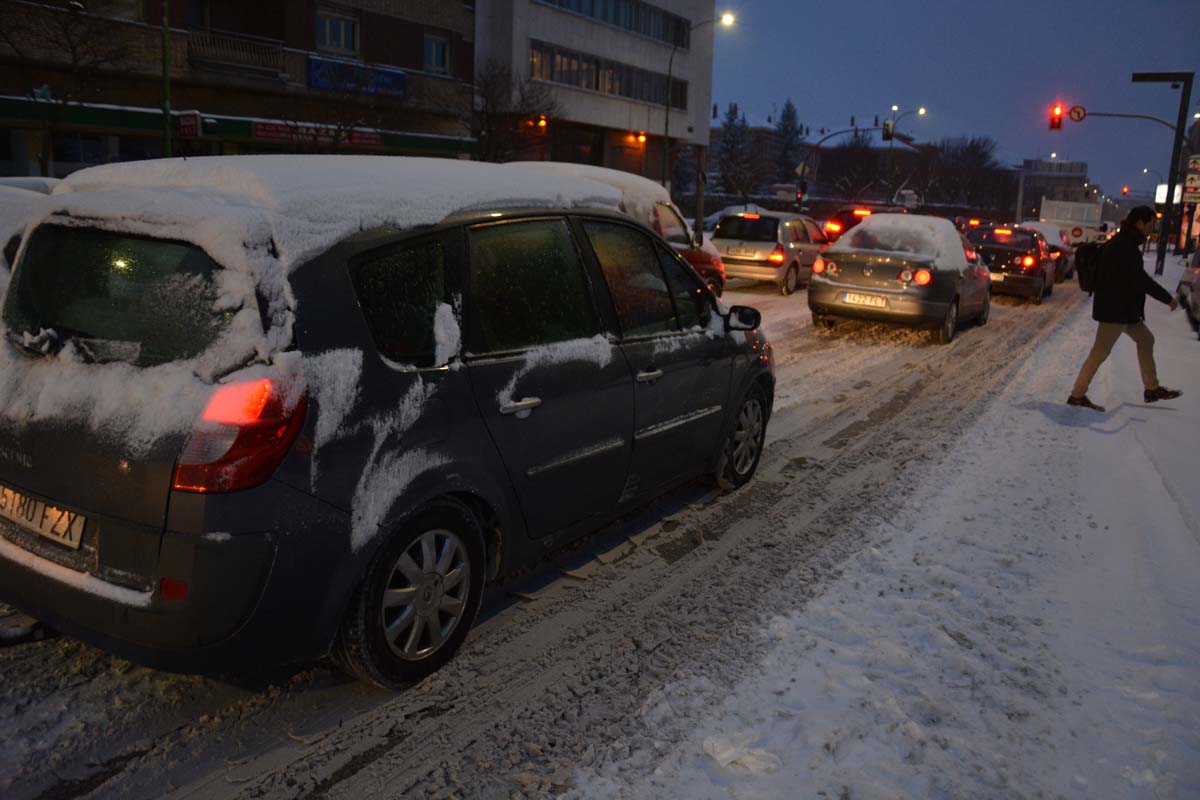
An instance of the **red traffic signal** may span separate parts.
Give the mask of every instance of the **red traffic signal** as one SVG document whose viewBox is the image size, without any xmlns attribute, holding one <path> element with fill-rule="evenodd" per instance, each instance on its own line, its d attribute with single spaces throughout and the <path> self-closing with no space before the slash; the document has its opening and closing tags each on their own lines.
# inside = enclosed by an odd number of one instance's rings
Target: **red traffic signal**
<svg viewBox="0 0 1200 800">
<path fill-rule="evenodd" d="M 1064 109 L 1061 103 L 1056 103 L 1050 108 L 1049 127 L 1050 130 L 1057 130 L 1061 129 Z"/>
<path fill-rule="evenodd" d="M 1129 191 L 1129 187 L 1127 185 L 1123 185 L 1121 191 L 1122 195 L 1128 195 Z"/>
</svg>

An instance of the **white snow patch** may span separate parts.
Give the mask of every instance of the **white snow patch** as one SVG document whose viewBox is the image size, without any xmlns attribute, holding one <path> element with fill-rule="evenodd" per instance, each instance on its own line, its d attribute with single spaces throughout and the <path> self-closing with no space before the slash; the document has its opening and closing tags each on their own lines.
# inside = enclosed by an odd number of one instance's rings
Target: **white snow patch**
<svg viewBox="0 0 1200 800">
<path fill-rule="evenodd" d="M 232 536 L 230 533 L 222 532 L 211 532 L 203 535 L 203 539 L 213 542 L 220 543 L 224 543 L 232 540 Z"/>
<path fill-rule="evenodd" d="M 588 361 L 600 367 L 608 366 L 613 356 L 614 345 L 606 336 L 598 334 L 592 338 L 570 340 L 532 349 L 525 356 L 525 361 L 521 368 L 515 370 L 511 379 L 497 394 L 497 399 L 501 406 L 511 402 L 519 380 L 536 368 L 543 366 L 566 363 L 573 361 Z"/>
<path fill-rule="evenodd" d="M 435 312 L 434 323 L 434 331 L 436 347 L 435 352 L 435 364 L 441 366 L 449 363 L 454 356 L 458 354 L 461 342 L 461 330 L 457 314 L 450 304 L 439 304 Z"/>
<path fill-rule="evenodd" d="M 148 607 L 153 596 L 153 592 L 140 592 L 113 584 L 44 559 L 0 537 L 0 556 L 13 563 L 80 591 L 114 602 L 137 607 Z"/>
<path fill-rule="evenodd" d="M 945 267 L 963 269 L 967 264 L 961 236 L 953 224 L 947 219 L 922 215 L 881 213 L 871 215 L 832 245 L 826 252 L 831 255 L 864 249 L 871 252 L 932 257 Z"/>
</svg>

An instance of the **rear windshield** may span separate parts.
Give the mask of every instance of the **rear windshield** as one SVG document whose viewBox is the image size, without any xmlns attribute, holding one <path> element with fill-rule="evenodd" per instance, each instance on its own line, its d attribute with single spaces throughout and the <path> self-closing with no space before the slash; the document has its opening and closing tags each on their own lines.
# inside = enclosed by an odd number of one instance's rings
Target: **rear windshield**
<svg viewBox="0 0 1200 800">
<path fill-rule="evenodd" d="M 1036 246 L 1034 233 L 1008 228 L 994 228 L 992 229 L 973 229 L 968 234 L 968 240 L 975 244 L 992 244 L 1024 249 L 1032 249 Z"/>
<path fill-rule="evenodd" d="M 936 244 L 929 232 L 917 226 L 903 227 L 893 224 L 887 225 L 859 225 L 840 239 L 837 245 L 839 249 L 852 249 L 882 251 L 926 255 L 935 255 L 939 252 Z"/>
<path fill-rule="evenodd" d="M 3 319 L 11 334 L 36 336 L 48 329 L 52 348 L 72 343 L 84 358 L 97 361 L 121 361 L 143 366 L 190 358 L 203 352 L 216 340 L 234 312 L 214 312 L 217 293 L 214 278 L 218 265 L 198 247 L 189 244 L 83 228 L 44 224 L 35 229 L 13 276 L 3 311 Z"/>
<path fill-rule="evenodd" d="M 757 217 L 729 216 L 721 219 L 717 225 L 713 234 L 714 239 L 734 239 L 747 241 L 776 242 L 779 220 L 774 217 Z"/>
</svg>

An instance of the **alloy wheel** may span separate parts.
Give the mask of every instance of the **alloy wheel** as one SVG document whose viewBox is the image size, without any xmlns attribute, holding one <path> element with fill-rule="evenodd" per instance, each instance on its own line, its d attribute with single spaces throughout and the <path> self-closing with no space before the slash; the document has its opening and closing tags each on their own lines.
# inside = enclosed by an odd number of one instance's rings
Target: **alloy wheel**
<svg viewBox="0 0 1200 800">
<path fill-rule="evenodd" d="M 444 528 L 425 531 L 407 547 L 393 564 L 383 595 L 380 620 L 388 647 L 398 656 L 407 661 L 423 660 L 438 651 L 455 630 L 465 613 L 470 589 L 471 565 L 466 547 L 457 534 Z"/>
<path fill-rule="evenodd" d="M 745 475 L 754 465 L 758 456 L 764 431 L 763 408 L 757 396 L 750 396 L 746 401 L 739 412 L 734 433 L 733 450 L 733 468 L 740 475 Z"/>
</svg>

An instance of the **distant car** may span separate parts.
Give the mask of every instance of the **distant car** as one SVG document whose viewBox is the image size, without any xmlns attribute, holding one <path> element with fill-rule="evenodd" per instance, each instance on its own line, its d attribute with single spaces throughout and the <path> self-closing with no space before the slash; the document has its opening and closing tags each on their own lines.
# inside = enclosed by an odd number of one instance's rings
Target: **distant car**
<svg viewBox="0 0 1200 800">
<path fill-rule="evenodd" d="M 858 319 L 932 329 L 935 340 L 945 344 L 953 340 L 961 321 L 973 319 L 979 324 L 986 324 L 990 313 L 990 281 L 986 270 L 950 220 L 921 215 L 873 214 L 825 251 L 815 267 L 807 298 L 815 325 L 831 328 L 839 318 Z"/>
<path fill-rule="evenodd" d="M 842 207 L 824 224 L 824 230 L 828 239 L 833 242 L 866 219 L 874 214 L 881 213 L 908 213 L 907 209 L 899 206 L 884 206 L 865 204 L 856 204 Z"/>
<path fill-rule="evenodd" d="M 1055 283 L 1055 262 L 1043 237 L 1039 232 L 1028 228 L 998 226 L 991 228 L 973 230 L 966 237 L 976 248 L 983 262 L 989 270 L 993 293 L 1013 295 L 1032 299 L 1035 304 L 1041 304 L 1044 298 L 1052 294 Z"/>
<path fill-rule="evenodd" d="M 810 217 L 786 212 L 772 212 L 766 213 L 743 212 L 721 218 L 714 231 L 712 241 L 723 259 L 726 277 L 773 282 L 784 295 L 790 295 L 810 280 L 813 266 L 821 250 L 828 245 L 828 240 L 817 224 Z"/>
<path fill-rule="evenodd" d="M 1036 231 L 1042 235 L 1046 242 L 1051 258 L 1054 262 L 1055 270 L 1055 282 L 1060 283 L 1073 277 L 1075 273 L 1075 246 L 1071 244 L 1066 232 L 1058 224 L 1047 222 L 1027 221 L 1019 224 L 1019 227 Z"/>
<path fill-rule="evenodd" d="M 485 583 L 535 563 L 552 547 L 574 540 L 690 478 L 704 476 L 731 490 L 751 480 L 762 452 L 774 391 L 772 352 L 752 307 L 721 308 L 692 269 L 650 229 L 618 210 L 619 193 L 591 181 L 468 161 L 332 155 L 219 157 L 113 164 L 75 172 L 27 236 L 10 279 L 0 323 L 0 599 L 60 631 L 141 663 L 182 672 L 216 672 L 331 657 L 351 675 L 388 687 L 406 686 L 446 664 L 463 642 L 477 614 Z"/>
<path fill-rule="evenodd" d="M 726 278 L 725 268 L 717 249 L 704 240 L 703 234 L 691 227 L 671 200 L 668 192 L 659 183 L 631 173 L 602 167 L 562 162 L 531 161 L 527 162 L 510 162 L 509 166 L 525 170 L 541 171 L 557 175 L 593 180 L 614 187 L 622 193 L 622 209 L 643 224 L 653 229 L 671 245 L 705 281 L 717 297 L 722 296 Z"/>
</svg>

